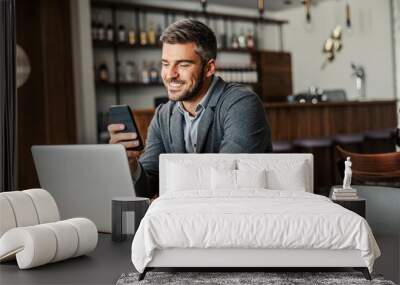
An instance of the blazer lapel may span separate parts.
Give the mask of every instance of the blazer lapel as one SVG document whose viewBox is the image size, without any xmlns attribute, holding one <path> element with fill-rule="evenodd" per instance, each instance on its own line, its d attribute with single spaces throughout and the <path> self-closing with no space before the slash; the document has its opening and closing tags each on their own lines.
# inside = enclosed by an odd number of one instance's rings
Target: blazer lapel
<svg viewBox="0 0 400 285">
<path fill-rule="evenodd" d="M 169 127 L 170 133 L 170 140 L 175 153 L 184 153 L 186 152 L 184 139 L 183 120 L 183 115 L 177 110 L 177 106 L 175 105 L 173 109 L 172 114 L 170 118 L 170 129 Z"/>
<path fill-rule="evenodd" d="M 204 146 L 207 138 L 208 136 L 208 132 L 210 127 L 213 122 L 214 118 L 214 112 L 213 108 L 209 106 L 203 111 L 205 112 L 199 123 L 197 133 L 197 143 L 196 152 L 198 153 L 202 152 Z"/>
<path fill-rule="evenodd" d="M 219 77 L 210 95 L 212 95 L 205 110 L 198 127 L 197 138 L 197 143 L 196 152 L 198 153 L 202 152 L 206 142 L 208 135 L 210 126 L 212 125 L 214 118 L 214 111 L 220 97 L 223 92 L 226 85 L 224 81 Z"/>
</svg>

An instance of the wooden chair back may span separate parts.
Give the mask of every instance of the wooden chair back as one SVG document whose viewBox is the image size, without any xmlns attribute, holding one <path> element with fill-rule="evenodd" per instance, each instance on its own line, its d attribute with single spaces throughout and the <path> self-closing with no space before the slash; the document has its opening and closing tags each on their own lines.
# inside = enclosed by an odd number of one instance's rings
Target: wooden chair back
<svg viewBox="0 0 400 285">
<path fill-rule="evenodd" d="M 352 162 L 352 171 L 354 180 L 358 182 L 393 182 L 400 183 L 400 152 L 383 153 L 375 154 L 365 154 L 349 152 L 339 146 L 335 146 L 341 161 L 338 164 L 340 173 L 343 174 L 344 162 L 348 156 L 350 157 Z"/>
</svg>

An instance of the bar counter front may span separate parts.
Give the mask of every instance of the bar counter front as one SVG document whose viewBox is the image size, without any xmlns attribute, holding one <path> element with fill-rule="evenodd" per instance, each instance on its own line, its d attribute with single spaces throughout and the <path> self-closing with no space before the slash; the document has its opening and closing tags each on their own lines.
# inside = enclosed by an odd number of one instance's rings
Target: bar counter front
<svg viewBox="0 0 400 285">
<path fill-rule="evenodd" d="M 356 101 L 334 102 L 324 102 L 315 104 L 307 103 L 303 104 L 297 103 L 265 103 L 265 107 L 272 132 L 272 141 L 292 141 L 297 139 L 330 137 L 339 134 L 344 134 L 361 133 L 369 131 L 393 128 L 397 126 L 397 100 L 377 100 L 375 101 Z M 146 140 L 147 133 L 147 129 L 154 114 L 154 109 L 134 110 L 134 116 L 138 125 L 139 131 L 143 139 Z"/>
</svg>

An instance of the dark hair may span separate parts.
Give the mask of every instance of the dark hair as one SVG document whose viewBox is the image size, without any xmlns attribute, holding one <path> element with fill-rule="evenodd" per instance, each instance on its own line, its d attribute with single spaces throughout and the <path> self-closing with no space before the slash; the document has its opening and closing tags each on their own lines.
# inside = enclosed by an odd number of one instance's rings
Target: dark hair
<svg viewBox="0 0 400 285">
<path fill-rule="evenodd" d="M 216 59 L 217 55 L 217 47 L 216 38 L 214 32 L 206 25 L 199 21 L 191 19 L 184 19 L 175 22 L 168 26 L 166 30 L 161 34 L 160 40 L 162 43 L 175 44 L 196 43 L 196 51 L 201 58 L 204 63 L 211 59 Z"/>
</svg>

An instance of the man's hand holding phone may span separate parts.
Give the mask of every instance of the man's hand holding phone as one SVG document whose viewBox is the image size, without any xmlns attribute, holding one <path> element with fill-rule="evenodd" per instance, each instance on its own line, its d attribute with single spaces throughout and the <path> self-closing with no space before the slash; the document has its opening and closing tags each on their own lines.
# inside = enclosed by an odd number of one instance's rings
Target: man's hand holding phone
<svg viewBox="0 0 400 285">
<path fill-rule="evenodd" d="M 128 132 L 126 133 L 122 132 L 126 127 L 122 124 L 111 124 L 107 126 L 110 137 L 109 144 L 121 144 L 125 147 L 127 154 L 129 165 L 132 172 L 135 172 L 137 168 L 137 160 L 140 155 L 141 151 L 131 150 L 140 146 L 140 141 L 136 132 Z"/>
<path fill-rule="evenodd" d="M 137 160 L 140 155 L 140 151 L 143 149 L 143 145 L 136 123 L 132 114 L 132 111 L 128 105 L 115 105 L 110 107 L 109 118 L 109 122 L 108 129 L 110 136 L 109 144 L 121 144 L 125 147 L 129 163 L 132 173 L 136 172 L 138 164 Z"/>
</svg>

